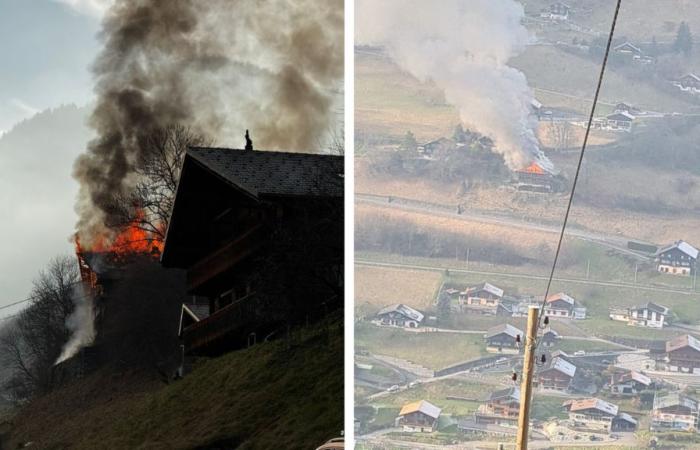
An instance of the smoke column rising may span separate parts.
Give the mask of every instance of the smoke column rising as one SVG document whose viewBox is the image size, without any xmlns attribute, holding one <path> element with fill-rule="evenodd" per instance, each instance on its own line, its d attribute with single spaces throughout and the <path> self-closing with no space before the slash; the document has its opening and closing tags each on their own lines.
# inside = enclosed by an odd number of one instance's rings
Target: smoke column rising
<svg viewBox="0 0 700 450">
<path fill-rule="evenodd" d="M 70 358 L 76 354 L 80 348 L 90 345 L 95 339 L 94 316 L 94 305 L 92 297 L 86 290 L 82 288 L 82 284 L 79 284 L 80 288 L 76 288 L 73 293 L 74 310 L 66 321 L 66 328 L 71 331 L 71 336 L 68 341 L 64 346 L 61 354 L 54 364 L 60 363 Z"/>
<path fill-rule="evenodd" d="M 512 169 L 522 168 L 535 159 L 544 163 L 548 162 L 540 150 L 534 131 L 536 124 L 529 111 L 533 95 L 522 72 L 507 65 L 509 59 L 518 54 L 531 39 L 521 22 L 524 15 L 523 7 L 513 0 L 442 0 L 434 3 L 421 0 L 358 0 L 356 4 L 359 19 L 356 23 L 356 39 L 359 44 L 382 46 L 398 65 L 421 81 L 432 81 L 444 90 L 446 100 L 457 107 L 461 121 L 471 128 L 492 138 L 495 143 L 495 150 L 503 155 L 506 163 Z"/>
<path fill-rule="evenodd" d="M 102 28 L 103 49 L 94 64 L 97 102 L 90 124 L 98 134 L 86 151 L 75 163 L 74 174 L 81 187 L 76 209 L 79 215 L 78 236 L 87 249 L 97 236 L 111 235 L 110 224 L 115 223 L 114 199 L 129 192 L 136 183 L 135 173 L 154 130 L 175 124 L 184 125 L 221 145 L 241 146 L 245 129 L 250 129 L 257 148 L 314 151 L 326 140 L 334 125 L 334 93 L 343 83 L 343 0 L 271 0 L 263 2 L 251 0 L 117 0 L 105 15 Z"/>
</svg>

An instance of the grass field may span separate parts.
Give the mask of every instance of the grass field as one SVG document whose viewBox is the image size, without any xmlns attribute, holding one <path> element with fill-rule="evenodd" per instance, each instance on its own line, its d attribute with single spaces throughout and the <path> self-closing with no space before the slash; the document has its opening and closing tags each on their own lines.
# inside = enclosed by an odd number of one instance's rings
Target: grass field
<svg viewBox="0 0 700 450">
<path fill-rule="evenodd" d="M 123 395 L 116 391 L 124 382 L 117 375 L 110 379 L 98 374 L 30 403 L 14 419 L 9 448 L 19 448 L 17 443 L 33 441 L 33 449 L 164 449 L 225 448 L 250 449 L 290 448 L 314 448 L 343 430 L 343 338 L 341 317 L 327 335 L 323 329 L 310 329 L 293 348 L 288 348 L 283 341 L 271 342 L 206 361 L 183 379 L 167 386 L 160 383 L 148 392 Z"/>
<path fill-rule="evenodd" d="M 433 303 L 441 278 L 440 274 L 422 271 L 360 266 L 355 268 L 355 307 L 366 308 L 368 313 L 373 313 L 385 306 L 397 303 L 402 303 L 421 310 L 429 308 Z"/>
<path fill-rule="evenodd" d="M 426 400 L 443 409 L 441 413 L 463 417 L 474 413 L 480 404 L 484 402 L 493 391 L 505 388 L 505 386 L 486 384 L 470 380 L 451 378 L 428 383 L 424 383 L 408 390 L 395 393 L 377 400 L 373 405 L 382 408 L 398 408 L 413 401 Z M 561 405 L 564 400 L 560 397 L 542 395 L 538 395 L 533 403 L 533 408 L 531 417 L 537 420 L 545 420 L 551 417 L 562 417 Z M 459 400 L 449 399 L 446 397 L 460 397 L 469 400 Z"/>
<path fill-rule="evenodd" d="M 395 357 L 410 361 L 433 370 L 441 369 L 453 364 L 478 358 L 486 354 L 483 336 L 479 334 L 429 333 L 420 333 L 405 331 L 401 329 L 378 327 L 367 323 L 357 322 L 355 330 L 355 347 L 365 349 L 375 354 Z"/>
<path fill-rule="evenodd" d="M 680 321 L 693 325 L 700 321 L 699 293 L 690 291 L 686 294 L 666 292 L 661 287 L 659 291 L 650 291 L 626 287 L 601 286 L 582 283 L 570 283 L 559 281 L 553 281 L 551 292 L 566 292 L 587 307 L 587 320 L 569 322 L 552 320 L 552 325 L 555 330 L 561 333 L 574 336 L 594 335 L 621 336 L 651 339 L 665 339 L 684 333 L 678 330 L 654 330 L 629 326 L 622 322 L 616 322 L 609 319 L 609 307 L 621 308 L 645 303 L 651 301 L 667 306 L 673 311 L 678 311 L 677 315 Z M 546 287 L 546 280 L 523 278 L 519 276 L 520 272 L 509 267 L 471 265 L 472 270 L 485 270 L 503 273 L 498 275 L 467 274 L 451 272 L 443 281 L 447 284 L 463 288 L 487 281 L 503 289 L 509 294 L 543 295 Z M 429 258 L 409 258 L 395 255 L 358 253 L 357 258 L 369 257 L 373 260 L 395 262 L 425 264 L 446 268 L 465 267 L 463 263 L 452 260 L 437 260 Z M 450 325 L 455 328 L 471 330 L 481 330 L 505 321 L 498 317 L 481 317 L 461 315 L 453 318 Z M 623 270 L 618 266 L 611 262 L 609 266 L 601 265 L 601 275 L 615 276 L 615 270 Z M 506 320 L 522 329 L 525 319 L 509 318 Z M 689 278 L 672 277 L 668 281 L 690 283 Z M 542 276 L 546 274 L 542 270 L 534 274 Z M 591 269 L 591 279 L 598 275 Z M 650 279 L 658 279 L 655 274 L 649 274 Z M 436 274 L 446 275 L 444 271 L 435 271 Z M 567 275 L 557 271 L 554 276 Z M 579 272 L 578 277 L 583 279 L 583 275 Z"/>
</svg>

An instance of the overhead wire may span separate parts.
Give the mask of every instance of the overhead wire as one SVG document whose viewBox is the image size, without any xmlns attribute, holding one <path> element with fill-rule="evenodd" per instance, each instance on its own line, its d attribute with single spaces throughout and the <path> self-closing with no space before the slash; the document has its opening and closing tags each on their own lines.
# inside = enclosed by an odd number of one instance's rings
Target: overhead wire
<svg viewBox="0 0 700 450">
<path fill-rule="evenodd" d="M 538 319 L 538 329 L 541 329 L 545 309 L 550 290 L 561 249 L 572 206 L 575 193 L 591 128 L 601 88 L 614 34 L 622 0 L 617 0 L 604 55 L 590 112 L 583 141 L 572 184 L 571 190 L 554 257 Z M 536 338 L 535 352 L 539 346 L 540 340 Z"/>
</svg>

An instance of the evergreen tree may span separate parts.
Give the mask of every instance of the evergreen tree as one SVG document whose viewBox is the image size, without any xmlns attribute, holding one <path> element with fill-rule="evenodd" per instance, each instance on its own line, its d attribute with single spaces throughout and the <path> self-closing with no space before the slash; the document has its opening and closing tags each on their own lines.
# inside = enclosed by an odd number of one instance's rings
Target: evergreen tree
<svg viewBox="0 0 700 450">
<path fill-rule="evenodd" d="M 455 128 L 453 135 L 453 140 L 456 142 L 461 143 L 465 142 L 465 133 L 462 125 L 458 124 Z"/>
<path fill-rule="evenodd" d="M 411 151 L 416 151 L 418 146 L 417 142 L 415 138 L 415 137 L 411 131 L 407 131 L 406 135 L 404 137 L 401 147 L 402 150 Z"/>
<path fill-rule="evenodd" d="M 675 40 L 673 46 L 674 51 L 678 53 L 682 52 L 687 58 L 691 54 L 693 44 L 692 37 L 688 24 L 686 22 L 682 22 L 679 26 Z"/>
</svg>

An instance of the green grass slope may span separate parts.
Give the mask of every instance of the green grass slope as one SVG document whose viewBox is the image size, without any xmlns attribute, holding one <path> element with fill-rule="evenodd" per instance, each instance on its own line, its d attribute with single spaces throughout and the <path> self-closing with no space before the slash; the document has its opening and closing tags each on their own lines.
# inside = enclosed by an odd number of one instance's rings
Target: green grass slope
<svg viewBox="0 0 700 450">
<path fill-rule="evenodd" d="M 152 383 L 129 393 L 130 380 L 97 374 L 27 405 L 12 421 L 12 432 L 6 448 L 16 448 L 18 444 L 33 441 L 32 448 L 57 450 L 62 449 L 229 449 L 313 448 L 339 434 L 343 427 L 343 331 L 341 319 L 335 319 L 328 329 L 317 328 L 305 331 L 290 348 L 282 341 L 267 343 L 204 362 L 182 380 L 157 388 Z"/>
</svg>

